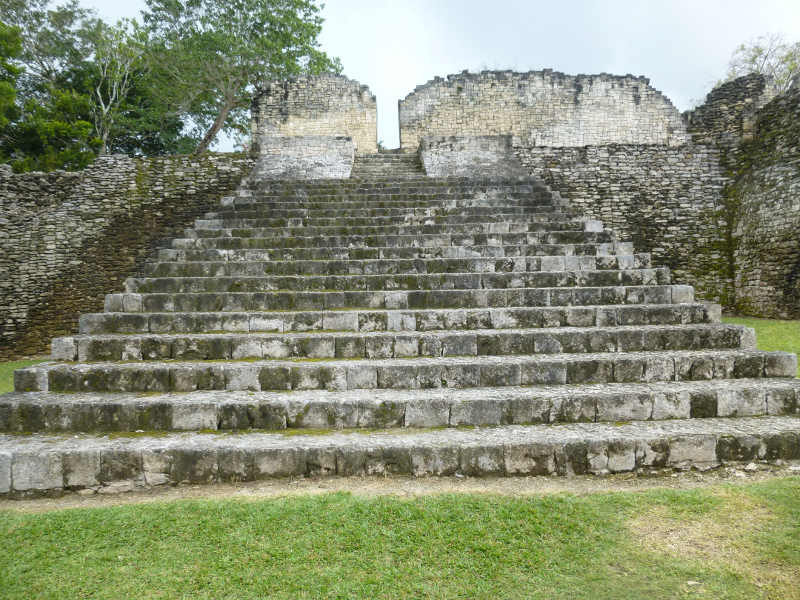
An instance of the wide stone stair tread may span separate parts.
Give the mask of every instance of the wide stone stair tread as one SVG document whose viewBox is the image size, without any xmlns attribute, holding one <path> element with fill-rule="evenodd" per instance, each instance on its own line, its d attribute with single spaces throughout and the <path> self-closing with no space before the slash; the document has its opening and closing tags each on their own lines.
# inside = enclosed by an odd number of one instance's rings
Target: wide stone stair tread
<svg viewBox="0 0 800 600">
<path fill-rule="evenodd" d="M 673 285 L 618 285 L 620 286 L 489 289 L 461 289 L 366 291 L 268 291 L 256 292 L 128 293 L 106 295 L 105 310 L 109 312 L 185 312 L 298 311 L 310 311 L 356 309 L 498 308 L 591 305 L 658 304 L 694 302 L 693 291 L 689 286 Z"/>
<path fill-rule="evenodd" d="M 615 326 L 635 325 L 642 326 L 719 323 L 719 312 L 707 304 L 681 304 L 566 307 L 536 307 L 402 310 L 371 310 L 284 312 L 240 312 L 136 313 L 112 312 L 81 315 L 79 319 L 79 330 L 81 334 L 123 333 L 127 334 L 146 333 L 166 334 L 175 332 L 194 333 L 227 332 L 388 331 L 407 331 L 496 329 Z"/>
<path fill-rule="evenodd" d="M 172 249 L 240 249 L 329 247 L 337 245 L 345 247 L 376 247 L 393 246 L 397 247 L 410 246 L 418 247 L 503 245 L 508 246 L 545 244 L 549 245 L 564 244 L 595 244 L 612 243 L 617 241 L 610 232 L 565 231 L 551 232 L 493 233 L 426 233 L 394 235 L 388 234 L 375 235 L 363 234 L 331 234 L 309 236 L 302 230 L 295 236 L 288 235 L 271 237 L 199 237 L 173 239 Z"/>
<path fill-rule="evenodd" d="M 482 329 L 459 331 L 444 329 L 421 332 L 400 331 L 366 332 L 347 331 L 270 333 L 98 334 L 62 338 L 53 350 L 54 360 L 89 362 L 102 361 L 186 359 L 301 358 L 356 358 L 432 356 L 464 356 L 680 350 L 698 350 L 755 347 L 755 339 L 750 328 L 734 325 L 699 324 L 693 325 L 615 327 Z M 357 326 L 356 319 L 351 319 L 346 325 Z"/>
<path fill-rule="evenodd" d="M 395 246 L 351 247 L 234 249 L 162 249 L 158 251 L 157 261 L 151 259 L 150 263 L 177 261 L 183 262 L 246 261 L 279 261 L 302 260 L 326 261 L 337 260 L 402 260 L 468 258 L 510 258 L 542 256 L 555 257 L 567 257 L 571 260 L 578 260 L 582 257 L 627 256 L 633 255 L 632 243 L 593 243 L 589 244 L 546 244 L 503 246 L 485 245 L 457 246 L 399 247 Z"/>
<path fill-rule="evenodd" d="M 582 287 L 656 285 L 666 285 L 670 283 L 669 270 L 661 269 L 613 269 L 594 271 L 539 271 L 487 273 L 455 272 L 420 274 L 415 273 L 399 274 L 276 275 L 223 277 L 179 277 L 131 278 L 126 281 L 126 293 L 154 293 L 255 292 L 285 290 L 369 291 L 376 290 L 390 291 L 399 290 L 477 290 L 551 287 Z"/>
<path fill-rule="evenodd" d="M 153 436 L 0 436 L 0 494 L 12 490 L 20 495 L 30 490 L 95 488 L 105 485 L 132 486 L 186 483 L 239 482 L 277 477 L 394 475 L 445 476 L 458 473 L 465 476 L 560 475 L 600 474 L 642 471 L 656 473 L 665 468 L 713 468 L 722 461 L 789 460 L 800 458 L 800 419 L 793 417 L 676 420 L 640 422 L 618 425 L 599 423 L 434 430 L 396 429 L 372 432 L 338 432 L 319 435 L 288 435 L 280 433 L 215 434 L 181 433 Z"/>
<path fill-rule="evenodd" d="M 15 387 L 16 391 L 105 392 L 184 392 L 199 389 L 269 391 L 308 389 L 346 390 L 351 389 L 392 389 L 494 387 L 522 385 L 644 382 L 744 378 L 794 377 L 797 369 L 796 355 L 779 352 L 730 349 L 714 350 L 608 353 L 454 356 L 422 356 L 414 358 L 231 360 L 221 355 L 217 364 L 212 360 L 186 361 L 154 361 L 107 363 L 54 363 L 37 365 L 15 371 Z"/>
<path fill-rule="evenodd" d="M 399 427 L 498 427 L 515 424 L 636 421 L 770 415 L 797 415 L 800 410 L 800 382 L 796 380 L 737 379 L 724 381 L 670 382 L 664 383 L 588 384 L 580 387 L 550 386 L 407 390 L 349 390 L 345 392 L 299 390 L 290 395 L 274 392 L 230 392 L 198 391 L 179 394 L 89 393 L 13 392 L 0 397 L 0 433 L 76 432 L 89 433 L 217 430 L 221 431 L 384 428 Z"/>
<path fill-rule="evenodd" d="M 649 254 L 577 257 L 565 261 L 564 257 L 551 256 L 524 258 L 451 258 L 327 260 L 276 260 L 268 261 L 228 260 L 216 261 L 212 260 L 152 262 L 145 264 L 144 275 L 149 278 L 168 277 L 231 277 L 273 275 L 352 275 L 462 273 L 467 272 L 478 273 L 525 272 L 622 270 L 651 268 Z"/>
</svg>

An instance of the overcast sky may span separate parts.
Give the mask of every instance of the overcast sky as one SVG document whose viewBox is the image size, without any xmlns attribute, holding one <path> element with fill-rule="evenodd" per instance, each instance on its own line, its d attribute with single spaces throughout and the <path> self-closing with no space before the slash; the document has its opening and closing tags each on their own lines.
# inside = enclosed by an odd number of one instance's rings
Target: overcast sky
<svg viewBox="0 0 800 600">
<path fill-rule="evenodd" d="M 782 31 L 792 40 L 800 40 L 800 1 L 792 0 L 508 0 L 328 0 L 322 13 L 325 21 L 320 39 L 324 51 L 341 59 L 345 75 L 369 87 L 378 100 L 378 136 L 388 148 L 398 147 L 397 102 L 431 78 L 483 67 L 521 71 L 551 69 L 571 75 L 605 73 L 644 75 L 682 111 L 690 108 L 692 99 L 702 99 L 718 79 L 723 78 L 731 52 L 741 43 L 764 33 Z M 135 18 L 146 5 L 143 0 L 80 0 L 84 6 L 94 7 L 109 23 L 123 17 Z M 224 141 L 216 149 L 232 150 L 230 141 Z"/>
</svg>

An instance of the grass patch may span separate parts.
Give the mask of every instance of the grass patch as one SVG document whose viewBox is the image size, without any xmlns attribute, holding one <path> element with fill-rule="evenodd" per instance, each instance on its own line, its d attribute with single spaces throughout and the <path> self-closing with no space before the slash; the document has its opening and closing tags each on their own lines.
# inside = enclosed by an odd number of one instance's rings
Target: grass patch
<svg viewBox="0 0 800 600">
<path fill-rule="evenodd" d="M 551 599 L 800 598 L 800 476 L 757 484 L 678 491 L 518 497 L 486 495 L 436 495 L 408 500 L 394 496 L 356 497 L 345 494 L 259 499 L 197 500 L 35 513 L 0 511 L 0 588 L 3 598 L 533 598 Z"/>
<path fill-rule="evenodd" d="M 0 362 L 0 395 L 14 390 L 13 375 L 14 370 L 34 365 L 43 362 L 48 362 L 45 360 L 28 360 L 26 361 Z"/>
<path fill-rule="evenodd" d="M 758 349 L 768 351 L 782 351 L 800 354 L 800 321 L 731 317 L 723 317 L 722 321 L 725 323 L 743 325 L 756 329 L 757 345 Z M 800 379 L 800 365 L 796 376 Z"/>
</svg>

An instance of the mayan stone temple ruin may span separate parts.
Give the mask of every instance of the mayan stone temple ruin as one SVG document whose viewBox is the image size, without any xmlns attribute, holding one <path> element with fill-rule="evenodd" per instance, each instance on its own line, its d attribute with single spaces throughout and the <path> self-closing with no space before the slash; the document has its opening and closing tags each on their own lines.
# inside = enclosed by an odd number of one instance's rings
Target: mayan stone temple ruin
<svg viewBox="0 0 800 600">
<path fill-rule="evenodd" d="M 570 75 L 547 71 L 466 73 L 428 81 L 399 102 L 400 149 L 386 152 L 378 148 L 376 99 L 367 87 L 341 76 L 302 77 L 261 86 L 252 104 L 254 153 L 140 159 L 103 157 L 83 173 L 0 174 L 4 234 L 0 236 L 1 356 L 6 359 L 52 352 L 52 361 L 16 371 L 14 392 L 0 396 L 0 494 L 13 497 L 84 490 L 124 490 L 165 484 L 255 481 L 265 478 L 335 476 L 536 476 L 622 473 L 649 476 L 749 462 L 771 463 L 800 460 L 800 385 L 795 354 L 757 351 L 753 329 L 720 323 L 722 305 L 748 315 L 800 318 L 800 118 L 800 82 L 779 95 L 768 78 L 753 74 L 718 87 L 698 109 L 682 114 L 642 76 Z"/>
</svg>

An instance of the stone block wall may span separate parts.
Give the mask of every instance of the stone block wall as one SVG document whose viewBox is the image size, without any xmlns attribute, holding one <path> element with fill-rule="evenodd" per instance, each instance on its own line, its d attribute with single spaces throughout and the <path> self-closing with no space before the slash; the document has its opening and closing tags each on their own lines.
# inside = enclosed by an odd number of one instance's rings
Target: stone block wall
<svg viewBox="0 0 800 600">
<path fill-rule="evenodd" d="M 528 172 L 541 178 L 571 204 L 574 212 L 603 222 L 604 226 L 618 233 L 621 239 L 633 241 L 637 252 L 651 252 L 655 265 L 671 267 L 674 282 L 695 285 L 698 299 L 730 304 L 733 298 L 729 226 L 725 201 L 722 192 L 725 181 L 719 166 L 719 151 L 710 146 L 692 145 L 676 147 L 633 145 L 608 145 L 577 148 L 518 147 L 517 155 Z"/>
<path fill-rule="evenodd" d="M 241 154 L 207 154 L 200 157 L 182 156 L 136 159 L 124 157 L 102 157 L 83 172 L 31 173 L 12 175 L 7 167 L 0 171 L 0 361 L 48 353 L 50 339 L 77 331 L 77 317 L 82 313 L 102 311 L 105 294 L 123 291 L 125 279 L 140 272 L 145 258 L 218 203 L 220 197 L 235 189 L 252 168 L 254 158 Z"/>
<path fill-rule="evenodd" d="M 355 143 L 352 138 L 341 136 L 302 136 L 298 137 L 264 137 L 260 146 L 260 155 L 251 175 L 255 179 L 273 180 L 332 179 L 345 179 L 350 177 L 355 155 Z"/>
<path fill-rule="evenodd" d="M 421 86 L 399 103 L 400 137 L 401 150 L 415 153 L 422 138 L 428 136 L 473 135 L 512 135 L 519 138 L 522 146 L 543 146 L 560 147 L 617 144 L 651 144 L 675 146 L 691 141 L 679 113 L 669 100 L 651 86 L 646 78 L 603 74 L 570 76 L 548 70 L 538 72 L 518 73 L 509 71 L 451 75 L 444 79 L 438 77 Z"/>
<path fill-rule="evenodd" d="M 777 96 L 778 92 L 774 85 L 772 77 L 756 74 L 751 74 L 720 85 L 707 95 L 704 103 L 695 109 L 684 113 L 682 117 L 694 142 L 704 144 L 713 144 L 723 150 L 723 166 L 727 168 L 729 159 L 734 159 L 742 142 L 753 137 L 755 133 L 757 116 L 758 111 Z"/>
<path fill-rule="evenodd" d="M 734 306 L 737 312 L 747 315 L 800 319 L 800 75 L 789 90 L 777 96 L 758 112 L 752 137 L 739 145 L 735 163 L 738 168 L 726 193 L 735 212 L 736 224 L 733 230 L 733 243 L 736 295 Z"/>
<path fill-rule="evenodd" d="M 367 87 L 340 75 L 324 74 L 317 76 L 296 77 L 286 81 L 273 81 L 261 87 L 253 100 L 251 108 L 253 138 L 257 146 L 263 139 L 273 137 L 333 136 L 351 137 L 360 153 L 376 153 L 378 149 L 377 128 L 377 100 Z"/>
<path fill-rule="evenodd" d="M 470 177 L 479 178 L 494 177 L 523 176 L 527 174 L 517 159 L 513 147 L 512 136 L 442 136 L 422 138 L 419 150 L 420 158 L 426 173 L 430 177 Z"/>
</svg>

